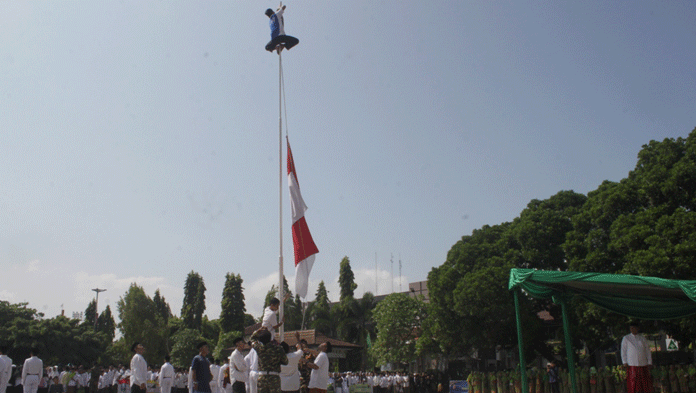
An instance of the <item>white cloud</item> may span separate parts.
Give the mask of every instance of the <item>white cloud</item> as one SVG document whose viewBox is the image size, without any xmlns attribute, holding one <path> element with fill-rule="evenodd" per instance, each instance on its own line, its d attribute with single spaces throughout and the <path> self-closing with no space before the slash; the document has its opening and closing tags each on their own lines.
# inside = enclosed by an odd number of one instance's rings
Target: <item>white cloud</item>
<svg viewBox="0 0 696 393">
<path fill-rule="evenodd" d="M 35 272 L 39 271 L 40 266 L 39 265 L 39 260 L 32 260 L 27 263 L 26 273 Z"/>
<path fill-rule="evenodd" d="M 1 291 L 0 292 L 0 300 L 4 300 L 6 301 L 13 302 L 16 296 L 16 294 L 7 290 L 3 290 Z"/>
</svg>

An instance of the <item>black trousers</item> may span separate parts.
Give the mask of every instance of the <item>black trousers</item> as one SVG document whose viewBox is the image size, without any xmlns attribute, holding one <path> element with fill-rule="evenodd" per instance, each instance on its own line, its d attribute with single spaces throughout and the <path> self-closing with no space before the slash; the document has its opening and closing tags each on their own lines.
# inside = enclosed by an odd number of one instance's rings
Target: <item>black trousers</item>
<svg viewBox="0 0 696 393">
<path fill-rule="evenodd" d="M 246 393 L 246 390 L 245 383 L 240 381 L 235 381 L 232 385 L 232 392 L 235 393 Z"/>
<path fill-rule="evenodd" d="M 299 43 L 298 39 L 294 37 L 285 35 L 278 35 L 269 42 L 265 47 L 266 50 L 272 52 L 278 45 L 283 44 L 286 49 L 290 49 Z"/>
</svg>

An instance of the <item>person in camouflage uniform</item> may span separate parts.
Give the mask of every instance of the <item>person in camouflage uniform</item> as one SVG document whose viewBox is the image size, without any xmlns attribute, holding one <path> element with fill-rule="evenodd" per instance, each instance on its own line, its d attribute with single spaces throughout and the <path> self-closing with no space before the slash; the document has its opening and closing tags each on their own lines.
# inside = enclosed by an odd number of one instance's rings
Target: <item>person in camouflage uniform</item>
<svg viewBox="0 0 696 393">
<path fill-rule="evenodd" d="M 280 376 L 280 366 L 288 364 L 287 356 L 281 346 L 271 341 L 271 334 L 264 326 L 253 333 L 252 338 L 252 346 L 258 354 L 259 368 L 258 389 L 258 393 L 281 393 Z"/>
<path fill-rule="evenodd" d="M 315 359 L 314 355 L 308 351 L 308 344 L 306 340 L 302 339 L 299 341 L 303 350 L 305 351 L 304 356 L 304 360 L 301 361 L 299 369 L 301 377 L 301 384 L 300 393 L 308 393 L 308 386 L 310 378 L 311 370 L 307 365 L 307 363 L 312 363 Z"/>
</svg>

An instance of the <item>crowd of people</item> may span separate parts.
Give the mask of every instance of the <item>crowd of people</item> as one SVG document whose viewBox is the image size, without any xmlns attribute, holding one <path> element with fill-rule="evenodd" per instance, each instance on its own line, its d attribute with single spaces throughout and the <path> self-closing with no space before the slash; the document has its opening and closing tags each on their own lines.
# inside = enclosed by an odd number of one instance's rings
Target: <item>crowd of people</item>
<svg viewBox="0 0 696 393">
<path fill-rule="evenodd" d="M 145 347 L 140 343 L 133 343 L 131 350 L 134 354 L 129 367 L 118 365 L 86 367 L 82 365 L 50 366 L 45 368 L 36 349 L 31 349 L 31 355 L 19 369 L 6 354 L 7 347 L 0 348 L 0 393 L 141 393 L 145 392 L 174 393 L 268 393 L 274 392 L 301 393 L 322 393 L 328 390 L 337 393 L 349 393 L 353 385 L 367 386 L 370 393 L 427 393 L 435 391 L 435 383 L 430 375 L 395 372 L 359 372 L 329 373 L 329 363 L 327 354 L 331 352 L 331 344 L 327 342 L 320 345 L 317 351 L 308 348 L 305 341 L 296 336 L 298 343 L 293 351 L 284 341 L 280 343 L 270 339 L 271 333 L 265 326 L 252 335 L 252 341 L 247 343 L 241 337 L 234 340 L 234 350 L 228 359 L 217 361 L 208 357 L 209 351 L 207 343 L 203 342 L 198 345 L 199 352 L 188 369 L 173 367 L 168 355 L 161 366 L 148 365 L 145 359 Z"/>
</svg>

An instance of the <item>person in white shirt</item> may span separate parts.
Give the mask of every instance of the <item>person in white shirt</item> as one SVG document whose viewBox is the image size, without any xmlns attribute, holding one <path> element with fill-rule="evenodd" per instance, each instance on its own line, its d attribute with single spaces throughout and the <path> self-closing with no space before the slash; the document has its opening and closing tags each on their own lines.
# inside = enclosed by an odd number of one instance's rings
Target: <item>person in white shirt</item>
<svg viewBox="0 0 696 393">
<path fill-rule="evenodd" d="M 32 348 L 30 352 L 31 357 L 25 360 L 24 365 L 22 370 L 21 383 L 23 387 L 24 393 L 36 393 L 38 389 L 39 383 L 43 376 L 43 361 L 37 357 L 39 351 L 35 348 Z"/>
<path fill-rule="evenodd" d="M 217 379 L 217 385 L 220 393 L 232 393 L 232 384 L 230 381 L 230 367 L 229 363 L 224 363 L 220 368 Z"/>
<path fill-rule="evenodd" d="M 131 373 L 130 378 L 131 393 L 146 393 L 147 373 L 148 372 L 147 363 L 143 355 L 145 349 L 143 345 L 136 341 L 131 347 L 131 351 L 135 353 L 130 362 L 130 369 Z"/>
<path fill-rule="evenodd" d="M 220 393 L 219 387 L 217 383 L 218 375 L 219 377 L 220 366 L 217 364 L 215 359 L 212 359 L 211 363 L 209 367 L 211 375 L 211 379 L 209 382 L 209 386 L 211 390 L 211 393 Z"/>
<path fill-rule="evenodd" d="M 252 348 L 249 352 L 244 359 L 249 371 L 247 380 L 246 389 L 246 393 L 257 393 L 258 371 L 258 355 L 256 351 Z"/>
<path fill-rule="evenodd" d="M 650 345 L 643 335 L 639 334 L 639 324 L 636 322 L 630 324 L 630 333 L 623 337 L 621 345 L 621 355 L 623 364 L 627 371 L 627 393 L 652 393 L 653 389 L 652 380 L 649 368 L 652 367 L 652 362 Z"/>
<path fill-rule="evenodd" d="M 297 340 L 296 351 L 290 353 L 290 347 L 284 340 L 281 344 L 285 352 L 288 359 L 288 365 L 281 365 L 280 377 L 281 383 L 281 391 L 291 393 L 299 393 L 300 387 L 300 375 L 298 367 L 299 361 L 303 358 L 304 352 L 299 341 L 299 334 L 297 331 L 296 334 Z"/>
<path fill-rule="evenodd" d="M 313 363 L 307 363 L 307 366 L 312 369 L 310 376 L 310 381 L 308 385 L 309 393 L 325 393 L 327 389 L 329 377 L 328 373 L 329 369 L 329 361 L 327 353 L 332 352 L 332 347 L 330 342 L 327 341 L 319 345 L 319 350 L 320 352 L 315 359 Z"/>
<path fill-rule="evenodd" d="M 0 393 L 5 393 L 8 384 L 11 377 L 12 367 L 12 359 L 7 356 L 8 347 L 3 345 L 4 346 L 0 346 L 0 359 L 2 362 L 0 365 Z"/>
<path fill-rule="evenodd" d="M 165 358 L 165 363 L 161 366 L 158 378 L 159 386 L 160 384 L 161 393 L 171 393 L 171 390 L 174 383 L 174 378 L 175 376 L 174 369 L 170 362 L 170 356 L 166 354 Z"/>
<path fill-rule="evenodd" d="M 280 304 L 280 300 L 274 297 L 269 301 L 269 306 L 265 308 L 263 317 L 262 322 L 262 327 L 266 327 L 266 328 L 271 334 L 271 340 L 274 340 L 276 337 L 276 329 L 283 325 L 283 321 L 279 322 L 278 323 L 277 314 Z M 284 300 L 287 299 L 288 292 Z"/>
<path fill-rule="evenodd" d="M 249 367 L 246 362 L 244 357 L 241 352 L 244 348 L 245 344 L 242 338 L 240 337 L 234 339 L 233 344 L 235 349 L 230 356 L 229 366 L 230 368 L 230 380 L 232 387 L 232 393 L 246 393 L 246 384 L 248 380 Z M 258 366 L 258 359 L 257 361 L 257 368 Z M 254 349 L 251 350 L 255 353 Z"/>
</svg>

